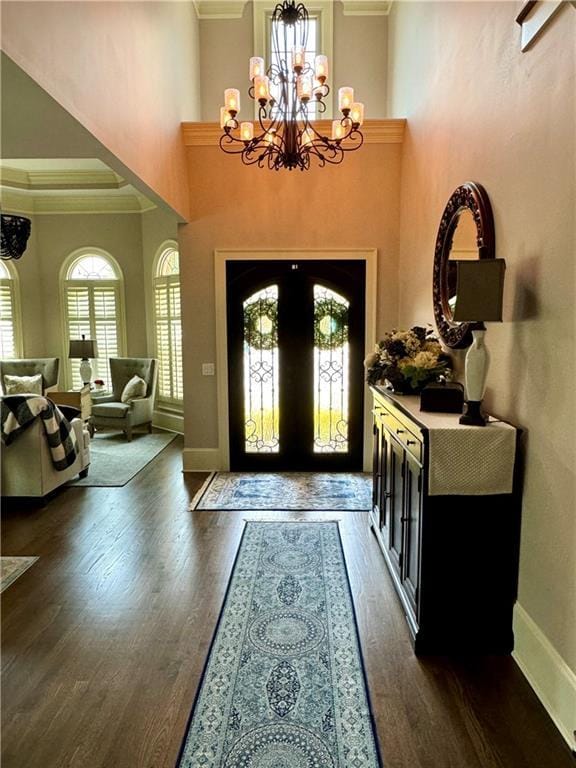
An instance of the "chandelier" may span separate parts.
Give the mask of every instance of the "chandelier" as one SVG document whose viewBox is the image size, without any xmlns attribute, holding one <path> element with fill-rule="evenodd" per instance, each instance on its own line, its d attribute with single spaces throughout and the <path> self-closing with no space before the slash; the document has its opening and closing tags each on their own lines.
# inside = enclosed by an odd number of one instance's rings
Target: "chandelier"
<svg viewBox="0 0 576 768">
<path fill-rule="evenodd" d="M 327 84 L 328 60 L 325 55 L 316 55 L 313 64 L 306 55 L 309 15 L 304 5 L 293 0 L 285 0 L 277 4 L 272 14 L 272 63 L 266 72 L 263 57 L 250 58 L 249 76 L 252 83 L 248 91 L 249 97 L 258 104 L 256 120 L 239 122 L 240 100 L 239 90 L 231 88 L 224 90 L 225 105 L 220 109 L 220 125 L 223 130 L 219 144 L 224 152 L 241 155 L 243 163 L 278 170 L 282 168 L 308 170 L 314 159 L 320 165 L 341 163 L 345 152 L 357 150 L 363 144 L 363 135 L 359 129 L 364 119 L 364 104 L 354 101 L 353 87 L 341 87 L 338 93 L 339 108 L 343 117 L 333 120 L 330 138 L 317 129 L 310 117 L 326 112 L 325 100 L 331 91 Z"/>
<path fill-rule="evenodd" d="M 0 256 L 1 260 L 20 259 L 26 249 L 27 243 L 31 230 L 31 220 L 21 216 L 1 214 L 0 233 Z"/>
</svg>

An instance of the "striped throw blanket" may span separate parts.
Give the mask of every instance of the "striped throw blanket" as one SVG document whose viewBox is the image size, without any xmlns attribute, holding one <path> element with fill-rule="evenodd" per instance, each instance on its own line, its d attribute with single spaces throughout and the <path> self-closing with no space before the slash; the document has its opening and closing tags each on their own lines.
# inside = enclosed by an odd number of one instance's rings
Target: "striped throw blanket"
<svg viewBox="0 0 576 768">
<path fill-rule="evenodd" d="M 74 430 L 68 421 L 51 401 L 42 396 L 31 394 L 4 396 L 1 403 L 1 440 L 7 446 L 37 418 L 41 417 L 50 450 L 52 462 L 55 469 L 61 471 L 73 464 L 76 459 L 78 447 Z"/>
</svg>

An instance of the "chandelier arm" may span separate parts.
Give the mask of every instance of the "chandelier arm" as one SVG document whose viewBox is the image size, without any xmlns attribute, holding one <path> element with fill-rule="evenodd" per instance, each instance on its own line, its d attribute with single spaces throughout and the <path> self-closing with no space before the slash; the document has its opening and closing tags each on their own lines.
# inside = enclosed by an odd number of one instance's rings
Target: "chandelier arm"
<svg viewBox="0 0 576 768">
<path fill-rule="evenodd" d="M 355 151 L 363 145 L 364 141 L 364 137 L 361 131 L 357 129 L 352 128 L 350 132 L 345 138 L 356 143 L 352 146 L 349 145 L 341 148 L 345 152 Z"/>
<path fill-rule="evenodd" d="M 225 152 L 229 154 L 241 154 L 246 150 L 245 142 L 241 139 L 233 136 L 228 132 L 226 132 L 220 136 L 219 143 L 220 148 Z"/>
</svg>

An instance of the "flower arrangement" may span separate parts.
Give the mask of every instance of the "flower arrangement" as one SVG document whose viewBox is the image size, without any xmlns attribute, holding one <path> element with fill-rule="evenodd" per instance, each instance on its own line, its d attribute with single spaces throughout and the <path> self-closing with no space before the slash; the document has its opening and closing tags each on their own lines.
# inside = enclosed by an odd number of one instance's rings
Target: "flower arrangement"
<svg viewBox="0 0 576 768">
<path fill-rule="evenodd" d="M 385 334 L 384 338 L 376 345 L 374 352 L 366 357 L 364 364 L 366 371 L 366 379 L 369 384 L 376 384 L 385 381 L 396 392 L 407 393 L 420 391 L 426 384 L 450 379 L 452 364 L 450 357 L 444 353 L 437 338 L 430 328 L 416 326 L 408 330 L 393 330 Z"/>
<path fill-rule="evenodd" d="M 95 379 L 94 382 L 95 387 L 96 391 L 99 391 L 104 389 L 105 384 L 104 380 L 100 379 Z"/>
</svg>

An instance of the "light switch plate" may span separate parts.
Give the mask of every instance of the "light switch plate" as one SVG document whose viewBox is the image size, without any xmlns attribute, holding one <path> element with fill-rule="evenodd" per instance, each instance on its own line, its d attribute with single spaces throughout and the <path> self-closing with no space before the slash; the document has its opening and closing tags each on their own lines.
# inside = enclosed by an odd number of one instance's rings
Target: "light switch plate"
<svg viewBox="0 0 576 768">
<path fill-rule="evenodd" d="M 205 376 L 214 376 L 215 374 L 215 367 L 214 363 L 203 363 L 202 366 L 202 375 Z"/>
</svg>

